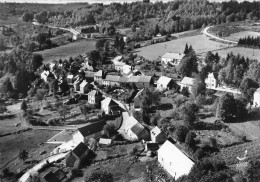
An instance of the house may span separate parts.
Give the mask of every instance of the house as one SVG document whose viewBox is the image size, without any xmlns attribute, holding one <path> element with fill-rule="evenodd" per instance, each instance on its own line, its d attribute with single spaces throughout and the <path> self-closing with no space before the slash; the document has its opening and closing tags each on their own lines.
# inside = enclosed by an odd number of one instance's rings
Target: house
<svg viewBox="0 0 260 182">
<path fill-rule="evenodd" d="M 42 78 L 45 82 L 49 81 L 47 79 L 49 74 L 51 73 L 47 70 L 44 70 L 41 74 L 41 80 Z"/>
<path fill-rule="evenodd" d="M 102 95 L 99 91 L 93 90 L 92 91 L 88 93 L 88 103 L 93 104 L 98 104 L 102 99 Z"/>
<path fill-rule="evenodd" d="M 180 83 L 179 84 L 181 88 L 180 87 L 180 92 L 184 87 L 188 87 L 190 93 L 191 91 L 192 93 L 191 89 L 195 82 L 195 79 L 190 77 L 184 77 Z"/>
<path fill-rule="evenodd" d="M 84 71 L 85 73 L 85 77 L 86 81 L 91 82 L 95 81 L 94 80 L 94 76 L 96 72 L 88 71 Z"/>
<path fill-rule="evenodd" d="M 160 128 L 156 126 L 157 127 L 155 127 L 150 131 L 151 137 L 151 141 L 155 143 L 163 143 L 167 140 L 167 136 L 166 134 L 162 132 Z"/>
<path fill-rule="evenodd" d="M 146 143 L 145 144 L 145 151 L 150 151 L 148 150 L 153 151 L 157 151 L 159 148 L 159 144 L 158 143 L 148 142 Z"/>
<path fill-rule="evenodd" d="M 147 140 L 151 137 L 149 137 L 149 133 L 148 131 L 143 125 L 138 122 L 137 121 L 135 125 L 133 125 L 129 130 L 128 128 L 128 133 L 130 137 L 134 140 L 143 140 L 141 139 Z M 129 119 L 131 119 L 130 117 Z"/>
<path fill-rule="evenodd" d="M 164 54 L 161 58 L 161 63 L 168 64 L 168 63 L 175 66 L 178 66 L 180 62 L 185 55 L 186 54 L 174 53 L 168 53 Z"/>
<path fill-rule="evenodd" d="M 253 107 L 260 107 L 260 88 L 259 88 L 254 92 L 253 103 Z"/>
<path fill-rule="evenodd" d="M 107 115 L 112 114 L 112 115 L 120 113 L 121 109 L 117 103 L 112 99 L 108 97 L 106 98 L 105 99 L 101 101 L 101 108 Z"/>
<path fill-rule="evenodd" d="M 73 40 L 77 40 L 81 38 L 82 38 L 80 34 L 73 34 L 72 39 Z"/>
<path fill-rule="evenodd" d="M 136 84 L 137 87 L 141 89 L 141 88 L 150 87 L 153 85 L 153 80 L 151 76 L 141 75 L 142 76 L 137 76 L 138 78 L 138 82 Z"/>
<path fill-rule="evenodd" d="M 65 161 L 66 167 L 76 167 L 76 168 L 80 167 L 80 166 L 85 158 L 86 158 L 90 150 L 84 143 L 80 142 L 74 149 L 67 154 Z"/>
<path fill-rule="evenodd" d="M 102 84 L 107 86 L 111 85 L 109 86 L 118 86 L 119 84 L 119 82 L 120 76 L 114 75 L 106 75 L 106 77 L 107 78 L 103 79 Z"/>
<path fill-rule="evenodd" d="M 72 74 L 68 74 L 70 75 L 67 75 L 66 79 L 67 77 L 67 83 L 71 85 L 73 84 L 73 80 L 74 76 Z"/>
<path fill-rule="evenodd" d="M 60 182 L 60 181 L 52 171 L 49 171 L 48 173 L 43 176 L 43 181 L 46 182 Z"/>
<path fill-rule="evenodd" d="M 97 139 L 101 137 L 104 133 L 103 128 L 105 124 L 106 126 L 106 122 L 102 121 L 97 122 L 93 123 L 92 123 L 88 125 L 78 128 L 78 130 L 74 133 L 72 138 L 74 143 L 79 143 L 81 142 L 85 144 L 89 142 L 87 141 L 91 138 Z"/>
<path fill-rule="evenodd" d="M 80 87 L 80 93 L 85 94 L 88 92 L 89 92 L 90 88 L 90 84 L 85 80 L 81 82 Z"/>
<path fill-rule="evenodd" d="M 132 73 L 132 66 L 128 65 L 124 65 L 123 67 L 122 65 L 122 70 L 121 70 L 123 74 L 128 75 L 131 73 Z"/>
<path fill-rule="evenodd" d="M 159 149 L 157 152 L 158 152 L 158 161 L 163 168 L 176 180 L 183 175 L 188 175 L 190 171 L 194 164 L 194 162 L 181 151 L 170 141 L 168 139 Z"/>
<path fill-rule="evenodd" d="M 97 144 L 102 145 L 110 145 L 112 143 L 112 139 L 100 138 L 99 143 Z"/>
<path fill-rule="evenodd" d="M 94 74 L 94 81 L 101 85 L 102 84 L 102 80 L 104 75 L 103 76 L 103 72 L 104 71 L 100 70 Z"/>
<path fill-rule="evenodd" d="M 112 60 L 112 61 L 114 65 L 115 69 L 115 70 L 120 71 L 121 71 L 123 66 L 127 64 L 123 62 L 122 63 L 123 56 L 118 56 L 116 57 Z"/>
<path fill-rule="evenodd" d="M 170 78 L 165 76 L 162 76 L 158 79 L 157 84 L 157 89 L 161 91 L 172 89 L 173 85 L 174 87 L 175 82 Z"/>
<path fill-rule="evenodd" d="M 82 80 L 78 79 L 73 83 L 74 89 L 74 91 L 78 92 L 79 90 L 80 92 L 80 87 L 81 81 Z"/>
<path fill-rule="evenodd" d="M 218 85 L 218 77 L 217 73 L 209 73 L 207 78 L 205 79 L 206 87 L 209 88 L 216 88 Z"/>
</svg>

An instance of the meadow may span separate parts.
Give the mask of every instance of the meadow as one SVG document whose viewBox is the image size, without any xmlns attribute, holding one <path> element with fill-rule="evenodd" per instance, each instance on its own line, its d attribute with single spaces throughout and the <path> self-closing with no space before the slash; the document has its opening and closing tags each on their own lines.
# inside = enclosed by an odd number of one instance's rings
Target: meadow
<svg viewBox="0 0 260 182">
<path fill-rule="evenodd" d="M 243 31 L 235 33 L 234 33 L 229 36 L 228 36 L 224 38 L 229 40 L 236 41 L 237 41 L 241 38 L 248 37 L 248 36 L 252 37 L 256 37 L 260 36 L 260 32 L 248 31 Z"/>
<path fill-rule="evenodd" d="M 66 45 L 65 45 L 50 49 L 47 49 L 43 51 L 41 51 L 35 52 L 42 55 L 44 59 L 44 63 L 48 63 L 52 61 L 53 60 L 65 59 L 69 59 L 70 57 L 74 57 L 80 55 L 78 54 L 83 54 L 95 49 L 96 40 L 80 40 Z"/>
</svg>

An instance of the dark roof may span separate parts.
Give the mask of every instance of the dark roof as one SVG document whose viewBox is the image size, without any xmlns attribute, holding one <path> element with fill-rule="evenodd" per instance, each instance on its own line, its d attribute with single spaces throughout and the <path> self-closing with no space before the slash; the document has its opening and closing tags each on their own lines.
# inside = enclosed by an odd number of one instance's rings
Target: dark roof
<svg viewBox="0 0 260 182">
<path fill-rule="evenodd" d="M 78 157 L 80 158 L 87 150 L 89 150 L 87 146 L 81 142 L 72 150 L 72 154 L 73 153 Z"/>
<path fill-rule="evenodd" d="M 46 182 L 59 182 L 60 181 L 51 170 L 50 172 L 49 172 L 43 177 Z"/>
<path fill-rule="evenodd" d="M 131 131 L 137 135 L 138 137 L 140 134 L 144 129 L 144 128 L 140 123 L 136 123 L 133 127 L 132 125 Z"/>
<path fill-rule="evenodd" d="M 155 150 L 159 149 L 159 144 L 157 143 L 146 143 L 148 150 L 150 149 L 154 149 Z"/>
<path fill-rule="evenodd" d="M 100 122 L 96 122 L 82 127 L 77 129 L 79 130 L 78 131 L 84 136 L 88 136 L 92 134 L 97 133 L 103 130 L 103 128 L 106 123 L 107 122 L 101 121 Z"/>
<path fill-rule="evenodd" d="M 140 76 L 139 77 L 138 83 L 139 82 L 150 83 L 150 82 L 152 78 L 151 76 L 142 75 Z"/>
</svg>

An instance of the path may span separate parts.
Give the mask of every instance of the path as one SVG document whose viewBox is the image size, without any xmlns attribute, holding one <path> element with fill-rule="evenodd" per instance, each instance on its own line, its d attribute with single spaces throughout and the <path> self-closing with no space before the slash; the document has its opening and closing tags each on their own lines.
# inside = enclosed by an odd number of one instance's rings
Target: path
<svg viewBox="0 0 260 182">
<path fill-rule="evenodd" d="M 225 39 L 218 37 L 209 33 L 208 34 L 208 29 L 214 26 L 208 26 L 210 27 L 206 27 L 203 31 L 203 35 L 204 34 L 210 37 L 223 42 L 235 44 L 238 44 L 238 42 Z"/>
<path fill-rule="evenodd" d="M 19 182 L 26 182 L 27 180 L 30 176 L 30 174 L 37 173 L 37 171 L 41 169 L 48 159 L 49 164 L 50 163 L 52 163 L 63 158 L 68 154 L 66 153 L 61 153 L 59 154 L 58 154 L 54 156 L 49 157 L 43 160 L 39 163 L 34 166 L 34 167 L 30 169 L 25 173 L 23 175 L 19 180 Z"/>
</svg>

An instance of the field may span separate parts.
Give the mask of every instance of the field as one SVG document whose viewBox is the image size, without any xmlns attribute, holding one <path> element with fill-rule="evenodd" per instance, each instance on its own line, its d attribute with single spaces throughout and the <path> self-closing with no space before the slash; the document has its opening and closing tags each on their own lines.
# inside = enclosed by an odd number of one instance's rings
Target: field
<svg viewBox="0 0 260 182">
<path fill-rule="evenodd" d="M 235 33 L 234 33 L 229 36 L 228 36 L 224 38 L 230 40 L 234 41 L 238 41 L 240 37 L 241 38 L 248 37 L 248 36 L 252 37 L 256 37 L 260 36 L 260 33 L 259 32 L 249 31 L 243 31 Z"/>
<path fill-rule="evenodd" d="M 87 52 L 95 49 L 95 45 L 96 41 L 94 40 L 82 40 L 75 42 L 62 46 L 51 49 L 49 49 L 42 51 L 36 52 L 42 55 L 44 59 L 44 63 L 48 63 L 52 61 L 52 60 L 67 59 L 70 57 L 74 57 Z"/>
<path fill-rule="evenodd" d="M 185 46 L 185 44 L 192 45 L 193 48 L 198 55 L 205 56 L 208 51 L 217 52 L 222 57 L 226 57 L 227 54 L 231 52 L 236 55 L 236 54 L 240 54 L 242 56 L 248 57 L 251 59 L 259 59 L 260 55 L 260 50 L 258 49 L 254 49 L 239 47 L 228 47 L 227 44 L 222 43 L 211 40 L 209 40 L 209 38 L 204 35 L 195 35 L 197 36 L 187 37 L 181 38 L 167 42 L 156 44 L 149 46 L 143 47 L 136 50 L 137 54 L 146 58 L 150 60 L 155 60 L 166 53 L 167 52 L 172 52 L 183 53 Z"/>
<path fill-rule="evenodd" d="M 39 144 L 40 144 L 47 141 L 46 140 L 58 133 L 58 131 L 38 130 L 29 130 L 31 131 L 24 132 L 3 137 L 0 138 L 0 143 L 1 149 L 0 147 L 1 159 L 1 168 L 8 168 L 13 172 L 19 168 L 23 167 L 22 162 L 22 161 L 17 158 L 17 156 L 20 150 L 24 149 L 28 151 L 30 155 L 28 160 L 32 161 L 35 160 L 40 160 L 39 157 L 39 150 L 42 150 L 42 146 L 41 148 L 39 148 Z M 49 151 L 45 154 L 49 156 Z M 50 145 L 46 145 L 46 150 L 49 146 Z M 38 153 L 34 151 L 36 151 L 37 149 Z M 52 146 L 55 147 L 55 145 Z"/>
</svg>

